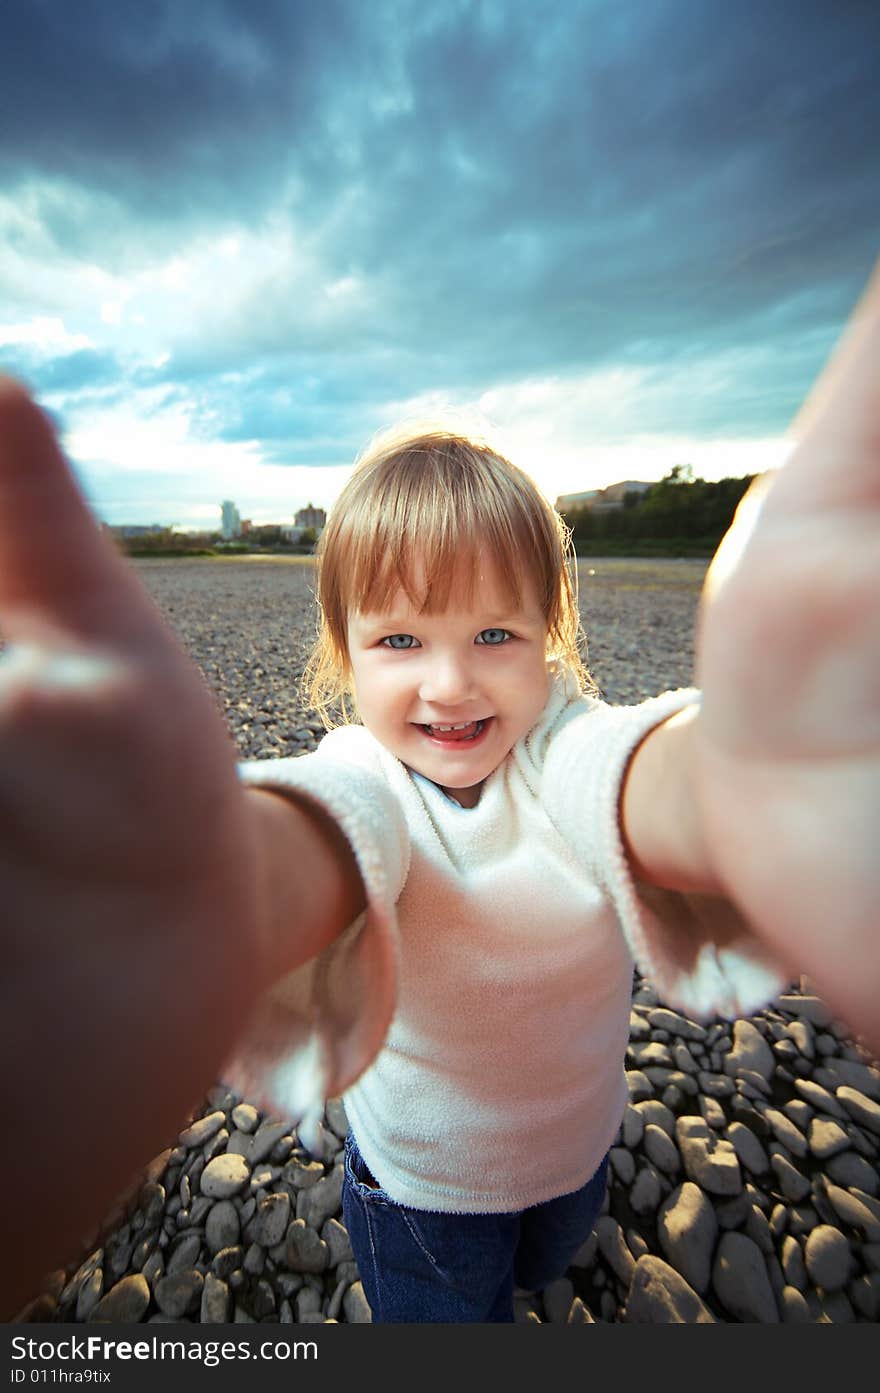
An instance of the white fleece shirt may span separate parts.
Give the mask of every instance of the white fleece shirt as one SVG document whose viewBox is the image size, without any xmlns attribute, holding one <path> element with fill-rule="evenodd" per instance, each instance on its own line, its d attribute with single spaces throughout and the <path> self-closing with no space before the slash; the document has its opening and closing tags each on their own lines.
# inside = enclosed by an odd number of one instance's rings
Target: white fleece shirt
<svg viewBox="0 0 880 1393">
<path fill-rule="evenodd" d="M 417 1209 L 467 1213 L 516 1211 L 577 1189 L 589 1179 L 615 1137 L 627 1098 L 623 1064 L 628 1039 L 633 958 L 664 1001 L 695 1017 L 748 1015 L 776 995 L 788 980 L 783 970 L 722 901 L 639 885 L 630 874 L 621 839 L 617 804 L 628 759 L 647 731 L 700 695 L 683 689 L 631 707 L 616 707 L 580 694 L 573 677 L 560 674 L 538 722 L 486 781 L 476 807 L 464 810 L 433 783 L 409 770 L 359 725 L 335 729 L 309 755 L 239 766 L 245 782 L 315 800 L 336 818 L 354 850 L 367 889 L 368 909 L 323 956 L 285 979 L 263 1002 L 227 1078 L 284 1116 L 314 1118 L 326 1097 L 342 1090 L 349 1121 L 367 1165 L 392 1199 Z M 721 923 L 740 935 L 717 951 L 711 936 Z"/>
</svg>

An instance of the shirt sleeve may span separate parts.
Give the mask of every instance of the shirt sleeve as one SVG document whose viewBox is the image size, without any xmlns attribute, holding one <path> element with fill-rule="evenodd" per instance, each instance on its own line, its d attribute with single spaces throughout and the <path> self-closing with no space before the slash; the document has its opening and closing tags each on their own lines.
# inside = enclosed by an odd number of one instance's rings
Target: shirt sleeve
<svg viewBox="0 0 880 1393">
<path fill-rule="evenodd" d="M 613 903 L 635 961 L 663 1001 L 702 1021 L 716 1014 L 732 1018 L 749 1015 L 772 1000 L 786 985 L 790 976 L 727 900 L 719 897 L 666 890 L 635 880 L 623 844 L 618 808 L 623 780 L 631 754 L 652 728 L 701 697 L 697 689 L 679 689 L 634 706 L 613 707 L 603 702 L 579 703 L 580 710 L 563 723 L 547 746 L 542 782 L 542 800 L 552 821 Z"/>
<path fill-rule="evenodd" d="M 402 810 L 376 760 L 365 756 L 363 740 L 343 728 L 326 737 L 316 752 L 292 758 L 241 763 L 237 770 L 243 783 L 316 804 L 336 821 L 355 854 L 367 895 L 367 908 L 326 950 L 276 983 L 258 1004 L 238 1048 L 224 1070 L 224 1081 L 279 1116 L 298 1123 L 307 1146 L 328 1097 L 339 1096 L 368 1067 L 383 1043 L 396 1003 L 399 955 L 396 906 L 409 866 L 409 837 Z"/>
</svg>

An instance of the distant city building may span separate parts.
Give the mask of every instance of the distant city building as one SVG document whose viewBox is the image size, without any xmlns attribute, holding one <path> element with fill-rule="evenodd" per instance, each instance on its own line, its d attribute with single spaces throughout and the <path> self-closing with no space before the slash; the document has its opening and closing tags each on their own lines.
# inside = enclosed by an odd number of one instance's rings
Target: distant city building
<svg viewBox="0 0 880 1393">
<path fill-rule="evenodd" d="M 326 524 L 326 511 L 322 508 L 316 508 L 309 502 L 306 507 L 297 511 L 295 515 L 295 526 L 301 528 L 313 528 L 316 532 L 320 532 Z"/>
<path fill-rule="evenodd" d="M 221 533 L 224 540 L 230 540 L 241 535 L 242 528 L 240 514 L 234 502 L 226 499 L 221 505 Z"/>
<path fill-rule="evenodd" d="M 155 523 L 150 525 L 113 525 L 108 528 L 111 535 L 119 539 L 128 539 L 161 534 L 168 530 L 160 524 Z"/>
<path fill-rule="evenodd" d="M 558 496 L 555 505 L 557 512 L 566 514 L 586 508 L 599 511 L 623 507 L 625 495 L 629 492 L 641 494 L 653 486 L 651 482 L 627 480 L 616 483 L 603 488 L 579 493 Z"/>
</svg>

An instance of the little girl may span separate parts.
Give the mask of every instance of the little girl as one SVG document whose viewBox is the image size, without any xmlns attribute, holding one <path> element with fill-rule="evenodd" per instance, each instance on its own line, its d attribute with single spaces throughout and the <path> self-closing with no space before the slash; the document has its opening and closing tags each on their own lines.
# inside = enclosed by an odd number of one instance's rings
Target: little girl
<svg viewBox="0 0 880 1393">
<path fill-rule="evenodd" d="M 339 825 L 356 856 L 366 898 L 365 911 L 321 955 L 283 981 L 263 1003 L 228 1077 L 241 1091 L 303 1118 L 306 1137 L 328 1091 L 342 1090 L 350 1127 L 345 1150 L 344 1217 L 375 1321 L 513 1321 L 513 1287 L 540 1288 L 564 1272 L 604 1203 L 607 1157 L 627 1101 L 624 1073 L 634 958 L 664 998 L 696 1016 L 748 1014 L 777 993 L 787 976 L 723 901 L 693 892 L 714 887 L 685 883 L 639 883 L 622 813 L 629 763 L 647 734 L 681 712 L 686 723 L 700 700 L 695 690 L 671 692 L 631 708 L 611 708 L 598 699 L 578 651 L 579 621 L 566 561 L 566 527 L 528 478 L 487 444 L 438 431 L 386 438 L 362 459 L 334 508 L 319 549 L 320 636 L 307 673 L 310 702 L 323 714 L 352 702 L 361 724 L 341 723 L 308 756 L 242 765 L 245 782 L 317 805 Z"/>
<path fill-rule="evenodd" d="M 318 709 L 353 705 L 361 722 L 330 731 L 313 755 L 239 767 L 210 690 L 89 511 L 46 419 L 18 385 L 0 380 L 0 746 L 4 1058 L 14 1059 L 3 1101 L 31 1146 L 5 1149 L 2 1174 L 9 1205 L 1 1241 L 18 1256 L 0 1270 L 0 1309 L 11 1314 L 83 1235 L 234 1054 L 237 1086 L 313 1129 L 325 1097 L 343 1094 L 351 1127 L 343 1208 L 376 1320 L 510 1321 L 513 1283 L 536 1288 L 564 1269 L 602 1204 L 604 1158 L 621 1119 L 632 958 L 668 1002 L 693 1015 L 751 1013 L 799 971 L 810 975 L 838 1015 L 880 1049 L 879 866 L 875 839 L 880 807 L 877 477 L 880 460 L 880 273 L 793 430 L 796 452 L 761 494 L 751 490 L 707 576 L 697 629 L 697 691 L 674 692 L 631 708 L 608 708 L 591 689 L 580 660 L 563 529 L 531 483 L 489 447 L 444 433 L 387 442 L 362 462 L 334 511 L 320 554 L 321 635 L 309 679 Z M 48 1191 L 31 1156 L 48 1153 L 65 1137 L 64 1164 Z"/>
</svg>

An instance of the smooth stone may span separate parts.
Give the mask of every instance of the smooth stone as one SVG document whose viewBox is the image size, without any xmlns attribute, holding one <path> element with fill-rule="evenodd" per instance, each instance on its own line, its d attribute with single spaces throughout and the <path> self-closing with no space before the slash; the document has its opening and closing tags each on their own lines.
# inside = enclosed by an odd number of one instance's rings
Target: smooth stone
<svg viewBox="0 0 880 1393">
<path fill-rule="evenodd" d="M 716 1099 L 723 1098 L 730 1098 L 735 1092 L 735 1086 L 732 1079 L 720 1073 L 707 1071 L 699 1071 L 697 1079 L 700 1090 L 705 1095 Z"/>
<path fill-rule="evenodd" d="M 819 1112 L 843 1120 L 847 1120 L 849 1115 L 832 1093 L 810 1079 L 797 1079 L 794 1084 L 795 1092 Z"/>
<path fill-rule="evenodd" d="M 650 1040 L 644 1043 L 636 1043 L 629 1046 L 630 1053 L 637 1068 L 646 1070 L 647 1066 L 658 1066 L 671 1069 L 675 1067 L 673 1058 L 666 1046 L 654 1040 Z"/>
<path fill-rule="evenodd" d="M 817 997 L 806 995 L 783 994 L 776 998 L 774 1005 L 778 1008 L 795 1016 L 807 1020 L 814 1026 L 822 1029 L 830 1025 L 834 1018 L 833 1013 L 827 1005 Z"/>
<path fill-rule="evenodd" d="M 788 1285 L 802 1292 L 807 1289 L 807 1271 L 805 1263 L 803 1249 L 795 1236 L 787 1235 L 782 1239 L 781 1250 L 781 1265 Z"/>
<path fill-rule="evenodd" d="M 643 1216 L 654 1213 L 661 1201 L 662 1195 L 662 1189 L 659 1177 L 655 1169 L 649 1162 L 641 1167 L 631 1188 L 629 1194 L 630 1205 L 635 1212 Z"/>
<path fill-rule="evenodd" d="M 334 1167 L 330 1174 L 308 1189 L 301 1191 L 297 1196 L 296 1217 L 303 1220 L 310 1226 L 317 1230 L 321 1228 L 328 1218 L 333 1217 L 341 1211 L 343 1181 L 344 1175 L 343 1167 L 340 1163 Z"/>
<path fill-rule="evenodd" d="M 682 1042 L 675 1042 L 672 1047 L 672 1055 L 674 1063 L 677 1069 L 683 1072 L 694 1075 L 698 1073 L 698 1067 L 687 1045 Z"/>
<path fill-rule="evenodd" d="M 269 1194 L 265 1199 L 258 1201 L 255 1219 L 255 1241 L 266 1248 L 270 1248 L 281 1242 L 286 1232 L 290 1217 L 291 1204 L 288 1193 Z"/>
<path fill-rule="evenodd" d="M 670 1139 L 674 1139 L 676 1119 L 674 1113 L 659 1100 L 653 1098 L 642 1101 L 635 1105 L 634 1111 L 640 1116 L 643 1122 L 642 1138 L 644 1134 L 644 1127 L 650 1124 L 660 1128 L 668 1135 Z"/>
<path fill-rule="evenodd" d="M 256 1242 L 252 1242 L 248 1248 L 244 1256 L 242 1267 L 249 1275 L 259 1277 L 264 1271 L 266 1259 L 265 1250 Z"/>
<path fill-rule="evenodd" d="M 808 1142 L 811 1153 L 821 1160 L 827 1160 L 845 1150 L 849 1150 L 851 1145 L 849 1137 L 836 1121 L 830 1118 L 814 1118 L 809 1125 Z"/>
<path fill-rule="evenodd" d="M 343 1298 L 343 1309 L 347 1323 L 370 1323 L 372 1319 L 371 1311 L 364 1292 L 362 1282 L 358 1279 L 348 1287 Z"/>
<path fill-rule="evenodd" d="M 569 1262 L 569 1266 L 584 1269 L 592 1268 L 598 1248 L 598 1242 L 595 1232 L 591 1232 Z"/>
<path fill-rule="evenodd" d="M 625 1079 L 631 1104 L 652 1097 L 654 1093 L 653 1085 L 642 1070 L 626 1070 Z"/>
<path fill-rule="evenodd" d="M 201 1176 L 200 1184 L 202 1193 L 216 1199 L 226 1199 L 238 1193 L 247 1183 L 250 1177 L 249 1167 L 244 1157 L 227 1152 L 208 1163 Z"/>
<path fill-rule="evenodd" d="M 247 1159 L 252 1167 L 264 1161 L 270 1154 L 279 1140 L 290 1131 L 290 1123 L 283 1121 L 264 1122 L 253 1135 Z"/>
<path fill-rule="evenodd" d="M 88 1317 L 89 1322 L 127 1324 L 140 1322 L 149 1304 L 151 1293 L 147 1282 L 142 1273 L 124 1277 L 98 1302 Z"/>
<path fill-rule="evenodd" d="M 226 1147 L 227 1154 L 240 1156 L 249 1160 L 253 1136 L 249 1133 L 236 1128 L 228 1138 Z"/>
<path fill-rule="evenodd" d="M 750 1020 L 740 1019 L 734 1022 L 732 1047 L 724 1063 L 724 1074 L 734 1076 L 745 1070 L 754 1071 L 768 1084 L 772 1078 L 776 1064 L 772 1050 L 757 1027 Z"/>
<path fill-rule="evenodd" d="M 575 1296 L 571 1305 L 567 1319 L 567 1324 L 572 1325 L 581 1324 L 596 1323 L 589 1309 L 579 1296 Z"/>
<path fill-rule="evenodd" d="M 628 1103 L 625 1109 L 620 1129 L 622 1142 L 631 1151 L 640 1145 L 644 1132 L 645 1121 L 638 1107 Z"/>
<path fill-rule="evenodd" d="M 649 1123 L 645 1129 L 643 1144 L 644 1151 L 656 1168 L 668 1175 L 675 1175 L 681 1168 L 681 1159 L 675 1144 L 666 1131 L 653 1123 Z M 624 1153 L 629 1157 L 630 1153 Z"/>
<path fill-rule="evenodd" d="M 649 1023 L 655 1030 L 662 1029 L 673 1035 L 689 1040 L 699 1042 L 705 1041 L 708 1032 L 705 1027 L 668 1008 L 659 1007 L 648 1011 L 648 1017 Z"/>
<path fill-rule="evenodd" d="M 231 1120 L 237 1129 L 246 1133 L 252 1133 L 256 1129 L 259 1119 L 259 1114 L 256 1108 L 248 1103 L 241 1103 L 232 1109 Z"/>
<path fill-rule="evenodd" d="M 735 1229 L 744 1225 L 752 1206 L 752 1200 L 750 1194 L 744 1189 L 740 1194 L 726 1199 L 716 1198 L 713 1205 L 719 1226 L 724 1229 Z"/>
<path fill-rule="evenodd" d="M 323 1165 L 316 1161 L 305 1162 L 298 1158 L 293 1158 L 283 1167 L 281 1179 L 284 1184 L 297 1191 L 306 1189 L 315 1185 L 323 1179 L 325 1173 Z"/>
<path fill-rule="evenodd" d="M 712 1130 L 723 1131 L 727 1124 L 727 1117 L 721 1105 L 713 1098 L 702 1093 L 698 1098 L 700 1113 L 706 1123 Z"/>
<path fill-rule="evenodd" d="M 200 1304 L 204 1283 L 204 1279 L 201 1273 L 193 1269 L 166 1276 L 156 1283 L 154 1294 L 158 1306 L 163 1313 L 175 1319 L 179 1319 Z"/>
<path fill-rule="evenodd" d="M 852 1274 L 854 1259 L 849 1243 L 840 1230 L 828 1225 L 819 1225 L 811 1231 L 806 1240 L 804 1256 L 807 1271 L 814 1284 L 828 1291 L 835 1291 L 844 1287 Z"/>
<path fill-rule="evenodd" d="M 205 1278 L 201 1302 L 200 1317 L 201 1323 L 213 1323 L 224 1324 L 228 1323 L 231 1303 L 231 1293 L 225 1281 L 209 1272 Z"/>
<path fill-rule="evenodd" d="M 325 1111 L 325 1116 L 329 1127 L 340 1141 L 344 1141 L 348 1131 L 348 1122 L 343 1102 L 338 1098 L 327 1100 Z"/>
<path fill-rule="evenodd" d="M 629 1186 L 634 1179 L 636 1167 L 632 1152 L 625 1147 L 612 1147 L 609 1153 L 609 1161 L 614 1174 L 624 1186 Z"/>
<path fill-rule="evenodd" d="M 704 1293 L 709 1285 L 712 1257 L 718 1230 L 717 1220 L 712 1205 L 697 1185 L 687 1180 L 662 1204 L 658 1213 L 657 1228 L 659 1242 L 667 1259 L 697 1293 Z"/>
<path fill-rule="evenodd" d="M 329 1250 L 327 1244 L 320 1239 L 319 1235 L 299 1217 L 289 1225 L 286 1242 L 287 1247 L 286 1258 L 287 1265 L 293 1272 L 310 1273 L 317 1273 L 325 1271 L 329 1264 Z"/>
<path fill-rule="evenodd" d="M 741 1122 L 732 1122 L 726 1129 L 727 1138 L 733 1147 L 739 1160 L 752 1175 L 764 1175 L 769 1168 L 769 1159 L 763 1146 L 753 1131 Z"/>
<path fill-rule="evenodd" d="M 801 1324 L 807 1324 L 811 1322 L 811 1316 L 810 1309 L 802 1293 L 794 1287 L 785 1285 L 779 1299 L 780 1315 L 784 1323 Z"/>
<path fill-rule="evenodd" d="M 713 1289 L 726 1310 L 739 1321 L 772 1324 L 779 1323 L 779 1315 L 775 1298 L 762 1254 L 756 1244 L 744 1234 L 736 1232 L 725 1232 L 718 1245 L 712 1272 Z"/>
<path fill-rule="evenodd" d="M 201 1237 L 197 1234 L 187 1234 L 175 1245 L 166 1261 L 166 1269 L 169 1276 L 185 1270 L 193 1266 L 199 1256 L 201 1249 Z"/>
<path fill-rule="evenodd" d="M 625 1318 L 628 1323 L 660 1324 L 665 1323 L 715 1323 L 714 1317 L 696 1292 L 674 1268 L 655 1255 L 642 1257 L 636 1264 L 626 1303 Z"/>
<path fill-rule="evenodd" d="M 880 1188 L 880 1178 L 876 1169 L 864 1158 L 848 1150 L 831 1157 L 825 1167 L 825 1175 L 843 1188 L 855 1187 L 875 1196 Z"/>
<path fill-rule="evenodd" d="M 827 1058 L 825 1067 L 832 1077 L 832 1088 L 845 1085 L 880 1103 L 880 1067 L 835 1056 L 832 1060 Z"/>
<path fill-rule="evenodd" d="M 223 1279 L 229 1278 L 233 1272 L 242 1266 L 243 1258 L 243 1248 L 239 1245 L 223 1248 L 214 1257 L 211 1264 L 211 1272 L 217 1277 Z"/>
<path fill-rule="evenodd" d="M 542 1297 L 546 1318 L 549 1323 L 558 1325 L 567 1324 L 570 1310 L 575 1293 L 573 1283 L 567 1277 L 561 1277 L 549 1283 L 543 1290 Z"/>
<path fill-rule="evenodd" d="M 789 1201 L 796 1202 L 804 1198 L 810 1191 L 811 1187 L 810 1182 L 794 1165 L 781 1155 L 775 1154 L 770 1157 L 770 1166 L 776 1176 L 783 1194 Z"/>
<path fill-rule="evenodd" d="M 814 1031 L 811 1023 L 799 1018 L 787 1023 L 785 1028 L 787 1034 L 801 1054 L 807 1061 L 812 1061 L 815 1056 L 815 1040 Z"/>
<path fill-rule="evenodd" d="M 796 1156 L 805 1157 L 809 1150 L 807 1140 L 801 1131 L 788 1116 L 774 1108 L 767 1108 L 764 1115 L 774 1135 L 781 1142 Z"/>
<path fill-rule="evenodd" d="M 348 1233 L 344 1225 L 334 1218 L 327 1220 L 320 1232 L 320 1236 L 327 1245 L 330 1255 L 330 1266 L 336 1270 L 340 1263 L 353 1260 L 353 1254 Z"/>
<path fill-rule="evenodd" d="M 85 1321 L 101 1299 L 103 1293 L 104 1279 L 103 1268 L 97 1267 L 92 1269 L 81 1283 L 77 1294 L 76 1313 L 76 1321 Z"/>
<path fill-rule="evenodd" d="M 618 1222 L 611 1215 L 603 1215 L 597 1221 L 595 1227 L 600 1252 L 615 1274 L 624 1285 L 629 1286 L 636 1264 L 625 1240 L 623 1232 Z"/>
<path fill-rule="evenodd" d="M 705 1190 L 715 1195 L 734 1195 L 742 1191 L 742 1178 L 736 1152 L 730 1142 L 717 1136 L 702 1118 L 689 1116 L 678 1118 L 676 1126 L 678 1147 L 688 1178 Z"/>
<path fill-rule="evenodd" d="M 826 1196 L 837 1215 L 853 1228 L 861 1229 L 866 1241 L 873 1242 L 880 1240 L 880 1222 L 867 1206 L 848 1191 L 829 1183 L 826 1188 Z"/>
<path fill-rule="evenodd" d="M 848 1294 L 853 1306 L 867 1321 L 876 1322 L 880 1319 L 880 1273 L 874 1271 L 855 1278 L 848 1287 Z"/>
<path fill-rule="evenodd" d="M 854 1121 L 876 1135 L 880 1135 L 880 1104 L 850 1086 L 844 1085 L 837 1089 L 836 1097 L 838 1101 L 847 1111 Z"/>
<path fill-rule="evenodd" d="M 756 1204 L 752 1204 L 747 1215 L 744 1230 L 747 1236 L 751 1238 L 766 1257 L 774 1251 L 773 1235 L 767 1218 Z"/>
<path fill-rule="evenodd" d="M 276 1315 L 276 1300 L 274 1291 L 269 1281 L 261 1277 L 256 1283 L 253 1289 L 251 1299 L 253 1316 L 258 1320 L 265 1320 Z"/>
<path fill-rule="evenodd" d="M 206 1244 L 211 1253 L 215 1254 L 226 1248 L 234 1247 L 239 1241 L 241 1229 L 238 1211 L 231 1200 L 223 1200 L 213 1205 L 207 1217 L 205 1229 Z"/>
<path fill-rule="evenodd" d="M 179 1145 L 187 1149 L 198 1148 L 213 1137 L 225 1123 L 226 1119 L 225 1114 L 221 1111 L 216 1111 L 206 1115 L 199 1119 L 179 1134 Z"/>
</svg>

